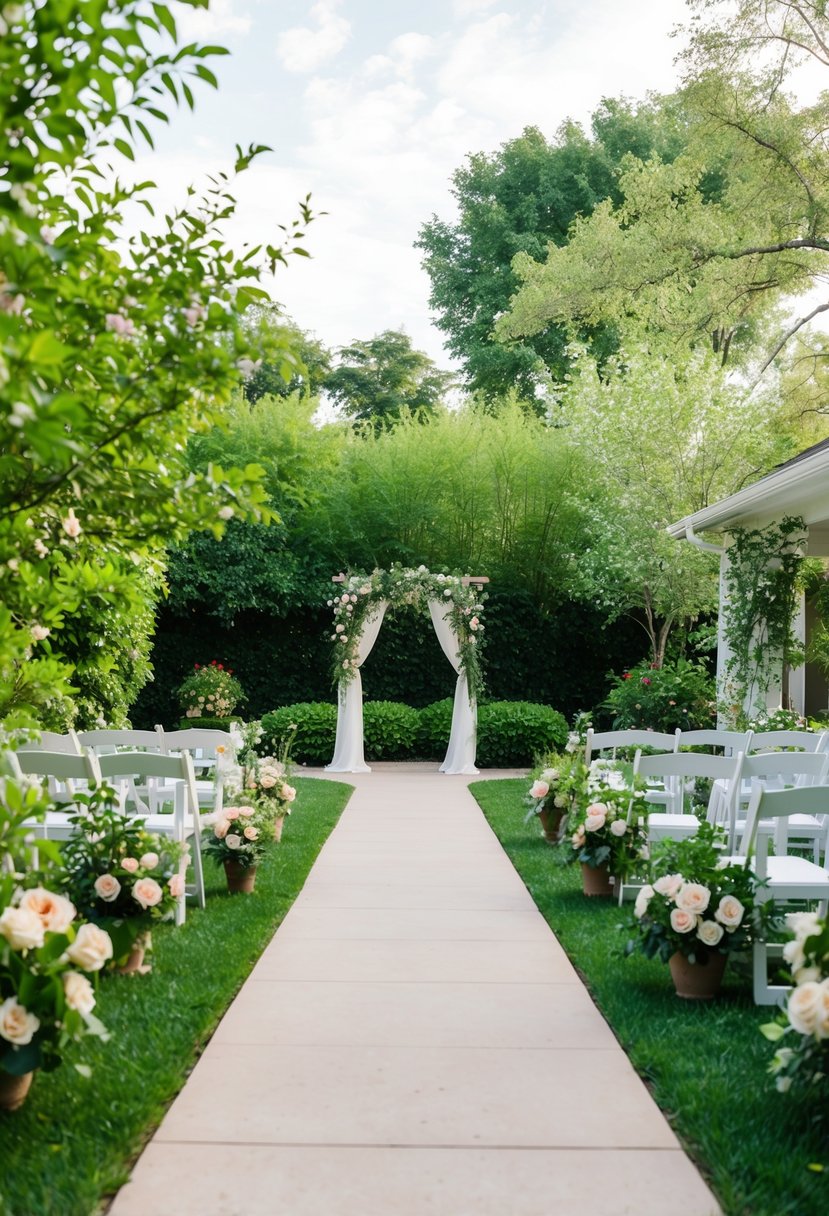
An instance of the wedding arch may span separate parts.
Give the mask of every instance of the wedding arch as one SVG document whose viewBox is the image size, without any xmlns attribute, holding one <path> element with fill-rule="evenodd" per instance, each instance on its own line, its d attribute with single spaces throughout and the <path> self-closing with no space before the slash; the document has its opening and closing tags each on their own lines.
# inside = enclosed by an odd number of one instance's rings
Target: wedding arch
<svg viewBox="0 0 829 1216">
<path fill-rule="evenodd" d="M 430 615 L 440 646 L 457 675 L 451 729 L 447 752 L 439 771 L 449 774 L 476 774 L 477 697 L 482 687 L 482 679 L 479 642 L 483 631 L 483 586 L 489 581 L 487 577 L 432 573 L 423 564 L 415 569 L 394 566 L 388 570 L 375 570 L 370 574 L 340 574 L 333 578 L 339 589 L 327 604 L 333 609 L 333 675 L 338 687 L 338 715 L 334 757 L 326 769 L 333 772 L 370 772 L 364 757 L 362 690 L 360 668 L 376 642 L 387 608 L 412 606 Z"/>
</svg>

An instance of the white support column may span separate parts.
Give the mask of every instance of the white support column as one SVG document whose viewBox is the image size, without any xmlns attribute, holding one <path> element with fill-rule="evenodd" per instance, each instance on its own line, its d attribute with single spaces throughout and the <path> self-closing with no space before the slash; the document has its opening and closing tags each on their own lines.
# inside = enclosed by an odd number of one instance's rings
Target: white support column
<svg viewBox="0 0 829 1216">
<path fill-rule="evenodd" d="M 791 700 L 792 708 L 801 714 L 805 714 L 806 678 L 805 664 L 801 664 L 799 667 L 789 670 L 788 683 L 789 696 Z M 801 644 L 805 644 L 806 638 L 806 620 L 805 595 L 801 592 L 798 598 L 798 603 L 795 618 L 793 622 L 793 632 L 795 637 Z"/>
<path fill-rule="evenodd" d="M 723 549 L 720 560 L 719 591 L 719 609 L 717 635 L 717 657 L 716 680 L 718 711 L 718 729 L 730 729 L 733 725 L 731 716 L 723 711 L 723 706 L 727 705 L 726 672 L 732 653 L 726 638 L 726 619 L 729 600 L 727 582 L 730 565 L 727 549 Z"/>
</svg>

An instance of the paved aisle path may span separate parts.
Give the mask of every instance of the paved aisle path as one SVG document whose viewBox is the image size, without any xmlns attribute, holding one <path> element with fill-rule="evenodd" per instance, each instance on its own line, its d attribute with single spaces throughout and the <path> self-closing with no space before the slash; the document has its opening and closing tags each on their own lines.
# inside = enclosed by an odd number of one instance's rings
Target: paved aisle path
<svg viewBox="0 0 829 1216">
<path fill-rule="evenodd" d="M 358 787 L 302 891 L 113 1205 L 110 1216 L 140 1216 L 163 1210 L 184 1216 L 612 1216 L 713 1215 L 716 1204 L 590 999 L 467 790 L 466 779 L 388 765 L 369 775 L 345 777 Z"/>
</svg>

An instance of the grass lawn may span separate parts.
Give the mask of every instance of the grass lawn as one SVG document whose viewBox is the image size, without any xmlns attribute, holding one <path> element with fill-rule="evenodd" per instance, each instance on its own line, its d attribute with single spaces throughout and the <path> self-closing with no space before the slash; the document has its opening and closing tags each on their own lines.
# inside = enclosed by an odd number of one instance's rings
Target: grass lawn
<svg viewBox="0 0 829 1216">
<path fill-rule="evenodd" d="M 728 961 L 723 996 L 711 1004 L 682 1001 L 674 995 L 668 966 L 636 954 L 625 960 L 620 952 L 628 936 L 617 928 L 630 913 L 608 900 L 583 897 L 579 866 L 559 867 L 536 825 L 523 823 L 526 780 L 477 781 L 470 788 L 535 901 L 583 977 L 593 997 L 688 1152 L 701 1169 L 728 1216 L 810 1216 L 829 1211 L 829 1110 L 817 1100 L 778 1094 L 765 1070 L 774 1050 L 757 1029 L 772 1018 L 774 1011 L 753 1006 L 749 973 Z M 677 1209 L 682 1210 L 682 1196 L 677 1196 Z"/>
<path fill-rule="evenodd" d="M 90 1040 L 55 1073 L 38 1075 L 25 1106 L 15 1114 L 0 1114 L 0 1213 L 4 1216 L 93 1216 L 102 1200 L 127 1180 L 130 1165 L 183 1083 L 220 1018 L 297 895 L 319 851 L 346 804 L 352 788 L 346 784 L 298 778 L 296 808 L 286 825 L 282 843 L 273 849 L 258 870 L 254 895 L 227 896 L 224 873 L 206 858 L 207 907 L 204 911 L 190 910 L 182 930 L 166 925 L 153 932 L 152 973 L 146 976 L 108 976 L 100 983 L 97 1012 L 113 1036 L 107 1045 Z M 92 1064 L 93 1077 L 84 1080 L 71 1065 L 74 1058 Z"/>
</svg>

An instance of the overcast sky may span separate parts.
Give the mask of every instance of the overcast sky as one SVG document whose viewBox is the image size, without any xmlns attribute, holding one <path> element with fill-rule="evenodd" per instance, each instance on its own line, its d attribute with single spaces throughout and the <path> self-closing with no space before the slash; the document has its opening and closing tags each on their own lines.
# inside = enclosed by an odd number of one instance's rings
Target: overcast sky
<svg viewBox="0 0 829 1216">
<path fill-rule="evenodd" d="M 648 90 L 669 91 L 675 86 L 677 43 L 669 31 L 687 15 L 681 0 L 214 0 L 208 13 L 176 7 L 183 35 L 226 45 L 232 55 L 213 64 L 221 80 L 218 93 L 199 88 L 195 115 L 182 111 L 158 137 L 156 152 L 140 157 L 139 172 L 157 181 L 166 205 L 182 199 L 187 185 L 232 164 L 235 143 L 263 143 L 274 148 L 237 182 L 240 212 L 229 234 L 235 244 L 272 239 L 277 225 L 293 215 L 296 200 L 311 192 L 315 208 L 329 213 L 310 228 L 307 243 L 314 260 L 297 259 L 272 282 L 272 293 L 301 326 L 335 347 L 389 328 L 404 328 L 417 346 L 448 367 L 441 334 L 430 322 L 427 279 L 413 244 L 421 224 L 432 215 L 453 216 L 450 176 L 470 152 L 491 152 L 532 124 L 551 138 L 565 117 L 586 121 L 603 96 L 643 97 Z"/>
</svg>

